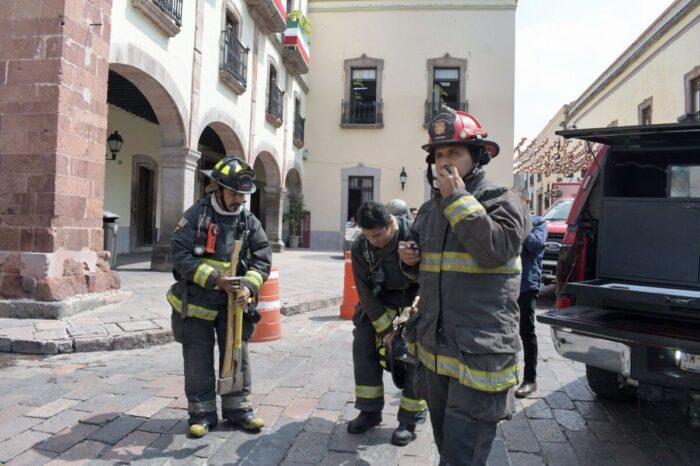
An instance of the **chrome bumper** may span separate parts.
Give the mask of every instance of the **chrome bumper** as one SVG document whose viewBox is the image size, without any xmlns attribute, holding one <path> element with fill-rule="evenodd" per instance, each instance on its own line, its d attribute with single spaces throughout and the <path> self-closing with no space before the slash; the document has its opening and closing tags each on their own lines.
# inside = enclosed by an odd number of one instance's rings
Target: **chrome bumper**
<svg viewBox="0 0 700 466">
<path fill-rule="evenodd" d="M 631 348 L 622 343 L 572 332 L 572 330 L 550 327 L 553 341 L 557 352 L 563 357 L 589 365 L 621 374 L 626 377 L 630 377 L 631 359 Z"/>
</svg>

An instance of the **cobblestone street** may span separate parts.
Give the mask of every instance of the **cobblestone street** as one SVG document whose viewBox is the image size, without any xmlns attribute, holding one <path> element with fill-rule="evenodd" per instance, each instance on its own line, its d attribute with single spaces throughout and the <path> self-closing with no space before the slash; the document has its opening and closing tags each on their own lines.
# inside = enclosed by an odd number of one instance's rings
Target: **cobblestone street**
<svg viewBox="0 0 700 466">
<path fill-rule="evenodd" d="M 437 454 L 428 424 L 421 426 L 417 440 L 402 449 L 389 444 L 399 400 L 388 375 L 385 379 L 387 402 L 382 426 L 358 437 L 347 434 L 344 423 L 355 415 L 351 355 L 352 323 L 338 319 L 337 307 L 283 318 L 283 339 L 275 342 L 251 344 L 254 379 L 254 404 L 268 425 L 258 436 L 245 433 L 223 423 L 203 439 L 188 439 L 180 346 L 174 343 L 144 349 L 59 355 L 48 357 L 3 354 L 0 387 L 0 461 L 9 465 L 64 464 L 109 464 L 125 462 L 148 465 L 173 464 L 321 465 L 360 464 L 385 465 L 437 465 Z M 540 326 L 539 396 L 520 403 L 515 418 L 501 424 L 489 464 L 494 465 L 700 465 L 700 448 L 697 431 L 693 431 L 677 406 L 643 403 L 617 403 L 597 400 L 586 385 L 583 366 L 558 357 L 549 338 L 548 328 Z"/>
</svg>

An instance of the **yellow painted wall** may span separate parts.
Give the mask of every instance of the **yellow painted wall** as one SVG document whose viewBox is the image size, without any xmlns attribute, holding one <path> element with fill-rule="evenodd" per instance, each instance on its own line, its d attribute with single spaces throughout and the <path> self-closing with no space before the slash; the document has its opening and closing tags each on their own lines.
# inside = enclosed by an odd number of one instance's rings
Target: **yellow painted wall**
<svg viewBox="0 0 700 466">
<path fill-rule="evenodd" d="M 501 155 L 485 168 L 490 178 L 510 186 L 513 181 L 512 168 L 515 8 L 489 9 L 417 9 L 404 2 L 402 8 L 371 9 L 366 2 L 340 2 L 351 6 L 363 4 L 366 8 L 318 12 L 314 5 L 332 6 L 332 2 L 312 1 L 310 5 L 313 34 L 313 64 L 307 80 L 311 91 L 307 103 L 307 145 L 309 156 L 305 163 L 305 191 L 312 218 L 312 232 L 328 235 L 340 231 L 345 220 L 341 207 L 341 169 L 363 164 L 368 167 L 381 169 L 380 201 L 403 197 L 411 206 L 420 206 L 425 198 L 425 152 L 419 147 L 427 141 L 427 132 L 423 127 L 428 75 L 427 60 L 449 54 L 453 57 L 467 59 L 466 94 L 470 112 L 477 116 L 489 133 L 489 137 L 501 144 Z M 345 88 L 344 61 L 363 55 L 384 60 L 383 82 L 384 129 L 340 129 L 341 105 Z M 401 191 L 399 175 L 403 166 L 408 176 L 405 191 Z"/>
</svg>

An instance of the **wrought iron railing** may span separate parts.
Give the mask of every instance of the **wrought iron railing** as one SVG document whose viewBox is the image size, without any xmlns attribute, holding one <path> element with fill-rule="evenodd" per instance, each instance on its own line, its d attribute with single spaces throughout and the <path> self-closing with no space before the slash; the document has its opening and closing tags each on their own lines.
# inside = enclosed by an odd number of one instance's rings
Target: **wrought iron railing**
<svg viewBox="0 0 700 466">
<path fill-rule="evenodd" d="M 427 125 L 429 124 L 433 116 L 437 114 L 441 110 L 442 105 L 446 105 L 454 110 L 463 111 L 468 111 L 468 102 L 466 101 L 461 102 L 443 101 L 425 101 L 425 115 L 424 124 Z"/>
<path fill-rule="evenodd" d="M 152 0 L 159 8 L 162 11 L 170 17 L 178 26 L 182 26 L 182 14 L 183 0 Z"/>
<path fill-rule="evenodd" d="M 248 53 L 249 49 L 244 46 L 238 39 L 232 31 L 222 31 L 223 38 L 222 53 L 222 65 L 225 70 L 229 72 L 239 81 L 245 86 L 247 82 L 247 67 Z"/>
<path fill-rule="evenodd" d="M 383 101 L 361 101 L 347 102 L 341 101 L 342 113 L 341 122 L 344 124 L 383 124 Z"/>
<path fill-rule="evenodd" d="M 270 87 L 268 95 L 267 112 L 275 116 L 278 120 L 283 121 L 283 116 L 284 92 L 278 88 L 274 83 L 270 83 Z"/>
<path fill-rule="evenodd" d="M 301 117 L 301 115 L 295 112 L 294 127 L 294 141 L 299 145 L 303 147 L 304 139 L 305 118 Z"/>
</svg>

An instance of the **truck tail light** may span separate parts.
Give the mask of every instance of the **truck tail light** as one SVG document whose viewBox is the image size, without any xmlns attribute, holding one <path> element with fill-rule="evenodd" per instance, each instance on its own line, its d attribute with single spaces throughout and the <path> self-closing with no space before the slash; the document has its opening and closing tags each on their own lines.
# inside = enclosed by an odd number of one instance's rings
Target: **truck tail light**
<svg viewBox="0 0 700 466">
<path fill-rule="evenodd" d="M 579 233 L 577 226 L 569 226 L 560 247 L 557 270 L 556 287 L 557 298 L 555 304 L 555 309 L 561 309 L 575 305 L 575 299 L 563 293 L 563 289 L 566 283 L 572 282 L 585 280 L 586 260 L 588 245 L 588 236 Z"/>
</svg>

